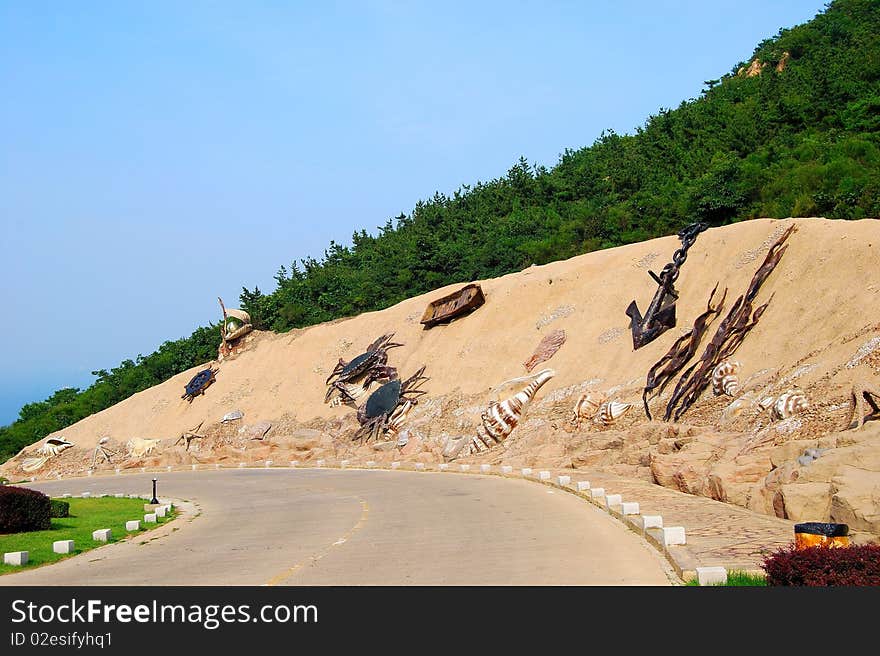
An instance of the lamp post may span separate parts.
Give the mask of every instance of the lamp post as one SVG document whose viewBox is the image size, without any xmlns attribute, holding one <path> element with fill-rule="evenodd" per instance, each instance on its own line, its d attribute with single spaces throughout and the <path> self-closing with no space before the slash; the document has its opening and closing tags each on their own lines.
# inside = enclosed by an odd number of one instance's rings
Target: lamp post
<svg viewBox="0 0 880 656">
<path fill-rule="evenodd" d="M 157 479 L 155 478 L 152 479 L 153 487 L 152 498 L 150 502 L 152 504 L 158 504 L 159 502 L 156 495 Z"/>
</svg>

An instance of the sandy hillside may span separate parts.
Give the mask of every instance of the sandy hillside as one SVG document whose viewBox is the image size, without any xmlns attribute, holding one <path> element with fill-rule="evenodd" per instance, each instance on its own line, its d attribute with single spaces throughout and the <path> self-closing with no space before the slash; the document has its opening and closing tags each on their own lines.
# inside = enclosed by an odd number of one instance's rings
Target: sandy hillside
<svg viewBox="0 0 880 656">
<path fill-rule="evenodd" d="M 284 334 L 250 333 L 240 352 L 222 362 L 214 384 L 190 404 L 180 397 L 197 367 L 69 427 L 57 434 L 76 444 L 29 475 L 41 477 L 87 469 L 97 440 L 106 436 L 119 453 L 98 469 L 179 463 L 339 458 L 439 460 L 447 438 L 473 433 L 489 400 L 506 398 L 525 386 L 524 382 L 497 389 L 501 382 L 527 375 L 523 364 L 546 334 L 562 329 L 567 339 L 556 354 L 532 372 L 551 366 L 557 374 L 539 390 L 522 423 L 501 446 L 470 460 L 605 469 L 790 518 L 847 520 L 856 529 L 880 535 L 880 421 L 869 421 L 862 430 L 847 429 L 849 391 L 856 378 L 880 388 L 880 222 L 873 219 L 851 222 L 817 219 L 759 220 L 708 230 L 697 237 L 678 278 L 677 327 L 634 352 L 624 309 L 634 298 L 644 312 L 656 288 L 647 270 L 660 271 L 681 243 L 673 236 L 579 256 L 480 283 L 487 299 L 483 307 L 451 324 L 424 330 L 418 321 L 429 302 L 461 286 L 445 287 L 380 311 Z M 651 406 L 656 421 L 648 422 L 640 404 L 647 371 L 705 308 L 712 287 L 729 288 L 721 319 L 749 283 L 770 246 L 792 222 L 798 225 L 780 262 L 761 289 L 755 304 L 771 304 L 737 351 L 741 402 L 731 410 L 732 397 L 714 397 L 710 388 L 676 425 L 657 421 L 674 383 Z M 404 346 L 389 350 L 389 361 L 404 379 L 426 364 L 426 394 L 406 419 L 406 447 L 388 439 L 363 445 L 350 441 L 358 426 L 353 409 L 324 404 L 325 380 L 339 358 L 353 359 L 375 338 L 391 331 Z M 638 404 L 610 428 L 587 421 L 577 429 L 568 421 L 575 402 L 582 392 L 603 392 L 620 401 Z M 794 418 L 776 422 L 757 402 L 798 386 L 810 400 L 809 410 Z M 9 478 L 22 478 L 21 463 L 41 445 L 36 443 L 3 466 Z M 174 440 L 200 423 L 204 439 L 193 440 L 188 450 Z M 133 438 L 160 440 L 147 455 L 126 443 Z M 232 410 L 242 411 L 243 419 L 222 424 L 219 419 Z M 692 362 L 698 360 L 721 318 L 711 326 Z M 797 463 L 806 448 L 818 449 L 813 463 Z"/>
</svg>

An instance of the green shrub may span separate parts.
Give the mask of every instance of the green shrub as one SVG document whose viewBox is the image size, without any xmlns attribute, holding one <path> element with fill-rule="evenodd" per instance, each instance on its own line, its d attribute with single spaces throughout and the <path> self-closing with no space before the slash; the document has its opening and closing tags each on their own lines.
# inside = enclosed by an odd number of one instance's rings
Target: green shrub
<svg viewBox="0 0 880 656">
<path fill-rule="evenodd" d="M 50 513 L 51 518 L 60 518 L 69 517 L 69 503 L 67 502 L 55 499 L 50 499 L 51 508 Z"/>
</svg>

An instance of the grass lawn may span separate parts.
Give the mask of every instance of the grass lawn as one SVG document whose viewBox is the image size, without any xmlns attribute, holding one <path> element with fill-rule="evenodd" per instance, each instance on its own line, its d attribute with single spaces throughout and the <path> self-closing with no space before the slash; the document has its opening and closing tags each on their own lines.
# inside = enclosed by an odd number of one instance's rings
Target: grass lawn
<svg viewBox="0 0 880 656">
<path fill-rule="evenodd" d="M 19 571 L 57 561 L 102 546 L 107 543 L 92 540 L 93 530 L 111 528 L 111 543 L 149 530 L 174 518 L 178 512 L 174 509 L 164 518 L 158 518 L 158 524 L 145 524 L 143 520 L 145 500 L 140 499 L 104 497 L 100 498 L 67 498 L 62 500 L 69 503 L 70 516 L 65 518 L 51 518 L 52 529 L 47 530 L 9 534 L 0 534 L 0 553 L 16 551 L 29 551 L 29 563 L 24 567 L 0 564 L 0 575 Z M 52 543 L 61 540 L 74 540 L 75 552 L 71 554 L 57 554 L 53 552 Z M 125 523 L 132 520 L 141 520 L 141 529 L 137 531 L 126 531 Z"/>
<path fill-rule="evenodd" d="M 717 586 L 740 587 L 767 587 L 766 578 L 760 574 L 755 574 L 747 572 L 735 570 L 730 570 L 728 573 L 727 584 L 714 584 Z M 699 586 L 698 579 L 692 579 L 686 582 L 686 586 Z"/>
</svg>

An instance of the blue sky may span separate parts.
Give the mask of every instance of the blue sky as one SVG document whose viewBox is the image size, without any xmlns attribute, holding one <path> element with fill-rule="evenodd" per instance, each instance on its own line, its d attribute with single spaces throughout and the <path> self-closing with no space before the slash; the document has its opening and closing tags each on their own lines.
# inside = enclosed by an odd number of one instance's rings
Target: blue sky
<svg viewBox="0 0 880 656">
<path fill-rule="evenodd" d="M 700 95 L 704 80 L 718 78 L 749 57 L 759 41 L 814 17 L 825 5 L 819 0 L 440 2 L 65 2 L 0 0 L 0 221 L 6 332 L 0 370 L 0 425 L 13 421 L 23 403 L 44 399 L 57 388 L 89 386 L 92 370 L 112 367 L 219 318 L 218 296 L 235 308 L 242 285 L 272 292 L 278 266 L 310 256 L 320 258 L 331 239 L 347 245 L 354 230 L 375 228 L 434 194 L 502 176 L 520 156 L 551 168 L 565 149 L 590 145 L 605 128 L 629 133 L 660 109 Z"/>
</svg>

